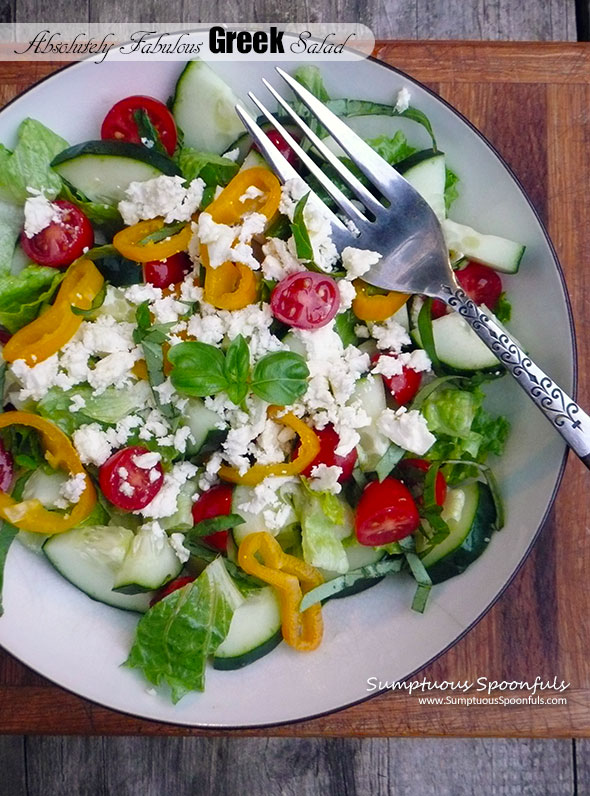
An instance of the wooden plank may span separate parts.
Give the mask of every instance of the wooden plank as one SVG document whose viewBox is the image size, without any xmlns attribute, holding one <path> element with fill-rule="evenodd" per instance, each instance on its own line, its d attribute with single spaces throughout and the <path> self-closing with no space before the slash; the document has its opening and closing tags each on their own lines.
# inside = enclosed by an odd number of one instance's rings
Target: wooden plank
<svg viewBox="0 0 590 796">
<path fill-rule="evenodd" d="M 312 796 L 317 793 L 380 796 L 432 793 L 468 796 L 474 793 L 500 793 L 504 796 L 535 794 L 558 796 L 573 792 L 574 773 L 571 741 L 547 740 L 496 740 L 408 739 L 372 740 L 289 739 L 141 738 L 78 738 L 47 737 L 27 739 L 28 796 L 69 796 L 73 793 L 85 796 L 119 793 L 157 796 L 163 792 L 180 796 L 240 794 L 259 796 L 280 792 L 284 796 Z"/>
<path fill-rule="evenodd" d="M 577 789 L 577 793 L 581 796 L 587 796 L 590 792 L 590 739 L 576 739 L 575 744 L 575 772 Z"/>
<path fill-rule="evenodd" d="M 27 793 L 26 786 L 25 755 L 24 738 L 17 736 L 0 736 L 0 796 L 23 796 Z"/>
<path fill-rule="evenodd" d="M 246 733 L 251 735 L 362 736 L 423 735 L 538 735 L 551 736 L 590 735 L 590 664 L 585 651 L 590 613 L 579 588 L 590 565 L 590 552 L 578 542 L 579 528 L 590 527 L 590 507 L 578 497 L 586 491 L 587 473 L 581 464 L 571 460 L 555 514 L 547 524 L 531 558 L 498 604 L 459 644 L 422 673 L 431 679 L 475 678 L 483 673 L 491 677 L 557 676 L 573 683 L 567 705 L 544 706 L 524 704 L 510 707 L 419 706 L 417 696 L 387 694 L 343 712 L 298 725 Z M 485 131 L 511 162 L 549 224 L 565 267 L 577 321 L 582 363 L 590 361 L 588 317 L 585 299 L 589 290 L 587 270 L 578 266 L 587 261 L 585 228 L 587 187 L 590 177 L 587 154 L 590 132 L 587 115 L 590 68 L 587 45 L 484 45 L 481 51 L 493 66 L 490 80 L 474 60 L 473 45 L 452 43 L 420 45 L 395 44 L 396 61 L 402 60 L 415 76 L 428 81 Z M 0 658 L 0 725 L 4 732 L 56 732 L 58 715 L 60 732 L 187 734 L 186 729 L 149 723 L 110 712 L 45 683 L 14 662 L 7 668 L 8 655 Z M 6 97 L 34 77 L 23 64 L 6 64 Z M 522 85 L 510 76 L 521 59 L 528 65 Z M 588 398 L 590 393 L 587 368 L 581 372 L 580 396 Z M 531 79 L 535 62 L 547 82 Z M 424 47 L 430 48 L 430 61 L 424 62 Z M 39 65 L 34 73 L 37 77 L 48 67 Z M 569 72 L 572 83 L 561 82 Z M 456 63 L 464 70 L 458 75 Z"/>
</svg>

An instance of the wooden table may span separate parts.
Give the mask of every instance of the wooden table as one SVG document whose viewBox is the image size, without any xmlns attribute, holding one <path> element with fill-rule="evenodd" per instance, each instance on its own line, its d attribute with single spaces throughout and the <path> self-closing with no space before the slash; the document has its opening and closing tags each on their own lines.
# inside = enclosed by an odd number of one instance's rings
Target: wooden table
<svg viewBox="0 0 590 796">
<path fill-rule="evenodd" d="M 498 708 L 418 707 L 416 696 L 384 695 L 347 710 L 314 721 L 267 730 L 231 733 L 235 735 L 280 736 L 461 736 L 467 735 L 560 737 L 590 736 L 590 666 L 587 653 L 590 598 L 584 588 L 590 555 L 584 547 L 584 530 L 590 527 L 586 495 L 589 474 L 578 462 L 571 459 L 553 512 L 531 556 L 503 597 L 469 635 L 421 674 L 431 679 L 463 679 L 483 672 L 496 678 L 538 675 L 571 681 L 567 706 Z M 585 302 L 587 283 L 586 208 L 590 171 L 586 152 L 590 134 L 590 51 L 586 44 L 500 44 L 433 42 L 400 42 L 378 45 L 378 55 L 431 86 L 463 112 L 491 139 L 519 176 L 548 226 L 565 270 L 576 319 L 580 361 L 579 400 L 590 405 L 590 389 L 587 368 L 590 341 Z M 0 730 L 7 733 L 186 735 L 188 730 L 132 719 L 91 704 L 52 685 L 4 654 L 0 656 Z M 550 756 L 555 770 L 535 779 L 538 793 L 566 793 L 574 776 L 566 745 L 551 745 Z M 48 70 L 46 66 L 3 65 L 0 102 Z M 544 754 L 539 742 L 522 747 L 506 746 L 506 759 L 529 755 L 529 764 Z M 358 742 L 334 740 L 328 749 L 345 756 L 360 748 Z M 470 793 L 485 781 L 472 773 L 453 792 Z M 126 740 L 118 745 L 110 740 L 99 754 L 122 754 L 134 746 Z M 400 748 L 394 740 L 378 751 L 378 762 L 385 766 L 388 753 Z M 261 772 L 247 770 L 241 783 L 253 783 L 249 793 L 265 792 L 253 787 Z M 73 742 L 72 761 L 81 761 L 88 746 Z M 253 748 L 253 739 L 232 744 L 238 756 Z M 300 792 L 313 793 L 323 780 L 311 778 Z M 337 779 L 342 782 L 357 781 L 345 764 Z M 206 739 L 194 739 L 195 749 L 212 750 Z M 232 747 L 220 741 L 214 748 L 227 757 Z M 578 762 L 579 783 L 587 776 L 583 757 Z M 414 748 L 417 760 L 429 755 L 422 747 Z M 263 742 L 270 754 L 278 741 Z M 68 770 L 73 782 L 79 781 L 73 768 Z M 182 763 L 173 781 L 181 782 Z M 239 782 L 225 773 L 223 782 Z M 358 759 L 359 770 L 368 764 Z M 481 771 L 489 770 L 482 758 Z M 308 745 L 301 754 L 315 750 Z"/>
</svg>

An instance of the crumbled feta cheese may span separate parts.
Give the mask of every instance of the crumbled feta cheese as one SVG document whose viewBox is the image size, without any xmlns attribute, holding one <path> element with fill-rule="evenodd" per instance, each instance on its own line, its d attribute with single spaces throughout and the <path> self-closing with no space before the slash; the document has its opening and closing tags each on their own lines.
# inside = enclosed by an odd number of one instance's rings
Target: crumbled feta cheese
<svg viewBox="0 0 590 796">
<path fill-rule="evenodd" d="M 314 261 L 323 271 L 331 271 L 338 258 L 338 252 L 331 238 L 331 222 L 325 206 L 312 194 L 304 207 L 303 216 L 314 254 Z M 300 178 L 285 181 L 282 190 L 279 211 L 286 214 L 292 222 L 297 202 L 310 191 L 306 183 Z M 292 253 L 296 255 L 295 239 L 291 238 L 288 244 Z"/>
<path fill-rule="evenodd" d="M 190 559 L 190 552 L 184 545 L 185 535 L 179 532 L 170 534 L 169 540 L 170 544 L 177 556 L 180 562 L 184 564 Z"/>
<path fill-rule="evenodd" d="M 154 286 L 148 283 L 143 284 L 135 284 L 128 287 L 124 290 L 124 295 L 127 300 L 133 304 L 138 305 L 144 303 L 145 301 L 152 302 L 162 298 L 162 289 Z"/>
<path fill-rule="evenodd" d="M 352 303 L 356 296 L 356 290 L 353 284 L 345 279 L 340 279 L 337 283 L 340 296 L 340 303 L 339 312 L 343 312 L 349 309 L 352 305 Z"/>
<path fill-rule="evenodd" d="M 377 421 L 377 429 L 393 442 L 408 451 L 421 455 L 425 454 L 437 439 L 428 429 L 425 417 L 417 410 L 408 411 L 404 406 L 395 411 L 390 409 L 384 410 Z"/>
<path fill-rule="evenodd" d="M 195 277 L 193 273 L 189 273 L 185 278 L 181 284 L 180 295 L 181 300 L 190 303 L 200 301 L 203 299 L 203 289 L 195 283 Z"/>
<path fill-rule="evenodd" d="M 141 469 L 150 469 L 152 468 L 161 461 L 161 453 L 149 451 L 143 454 L 133 456 L 133 463 Z"/>
<path fill-rule="evenodd" d="M 129 475 L 129 471 L 124 466 L 122 466 L 117 469 L 118 476 L 119 475 L 123 480 L 127 479 Z"/>
<path fill-rule="evenodd" d="M 119 484 L 119 488 L 122 494 L 128 497 L 132 497 L 135 492 L 135 487 L 127 481 L 123 481 Z"/>
<path fill-rule="evenodd" d="M 73 443 L 83 464 L 93 464 L 99 467 L 110 457 L 113 447 L 106 432 L 97 423 L 83 425 L 73 433 L 72 437 Z"/>
<path fill-rule="evenodd" d="M 167 296 L 150 304 L 150 309 L 154 316 L 155 321 L 159 323 L 176 323 L 179 317 L 186 314 L 188 309 L 184 303 L 177 300 L 172 296 Z"/>
<path fill-rule="evenodd" d="M 402 113 L 406 111 L 409 107 L 411 97 L 410 93 L 406 87 L 402 87 L 398 93 L 396 100 L 395 109 L 398 113 Z"/>
<path fill-rule="evenodd" d="M 371 332 L 376 341 L 377 347 L 381 350 L 388 349 L 394 352 L 400 352 L 404 345 L 409 345 L 411 341 L 408 333 L 405 328 L 391 317 L 382 323 L 374 323 L 371 327 Z"/>
<path fill-rule="evenodd" d="M 388 355 L 381 355 L 373 368 L 373 373 L 381 374 L 386 377 L 392 377 L 401 374 L 404 368 L 408 368 L 417 372 L 423 372 L 431 370 L 431 362 L 425 351 L 418 349 L 414 351 L 398 354 L 394 356 Z"/>
<path fill-rule="evenodd" d="M 342 264 L 347 273 L 346 280 L 353 280 L 364 275 L 372 266 L 377 264 L 382 258 L 382 254 L 369 250 L 365 250 L 352 247 L 345 247 L 342 252 Z"/>
<path fill-rule="evenodd" d="M 204 472 L 199 479 L 198 488 L 204 492 L 211 488 L 211 487 L 219 481 L 217 474 L 223 462 L 223 458 L 221 452 L 215 451 L 206 463 Z"/>
<path fill-rule="evenodd" d="M 250 185 L 242 196 L 240 196 L 240 202 L 243 203 L 249 200 L 255 199 L 263 195 L 263 191 L 262 191 L 254 185 Z"/>
<path fill-rule="evenodd" d="M 62 213 L 59 207 L 48 200 L 43 194 L 40 193 L 26 199 L 24 207 L 24 233 L 27 238 L 31 238 L 46 228 L 52 223 L 59 223 L 61 219 Z"/>
<path fill-rule="evenodd" d="M 291 274 L 300 272 L 306 270 L 305 265 L 301 263 L 297 257 L 289 250 L 287 243 L 279 238 L 270 238 L 262 247 L 265 257 L 262 263 L 262 271 L 265 278 L 271 280 L 280 281 Z"/>
<path fill-rule="evenodd" d="M 58 359 L 57 355 L 54 355 L 31 367 L 27 365 L 24 359 L 18 359 L 13 362 L 9 368 L 22 387 L 18 395 L 19 400 L 24 401 L 29 398 L 35 401 L 38 401 L 45 396 L 51 387 L 55 386 L 58 376 Z"/>
<path fill-rule="evenodd" d="M 166 518 L 176 513 L 178 497 L 181 489 L 188 479 L 193 477 L 197 473 L 197 468 L 189 462 L 181 462 L 173 465 L 171 471 L 165 473 L 163 483 L 160 489 L 150 503 L 142 509 L 132 512 L 138 514 L 154 519 Z"/>
<path fill-rule="evenodd" d="M 83 346 L 88 350 L 89 356 L 103 355 L 120 352 L 127 352 L 135 348 L 133 338 L 134 324 L 125 322 L 117 322 L 112 316 L 102 315 L 95 321 L 90 323 L 86 322 L 81 326 L 82 342 Z"/>
<path fill-rule="evenodd" d="M 195 313 L 189 320 L 187 329 L 189 334 L 194 337 L 199 341 L 213 345 L 216 345 L 222 341 L 225 333 L 225 328 L 222 319 L 219 315 L 215 314 L 206 315 L 202 316 Z"/>
<path fill-rule="evenodd" d="M 354 331 L 357 337 L 363 339 L 370 339 L 370 332 L 367 326 L 363 324 L 358 324 L 354 327 Z"/>
<path fill-rule="evenodd" d="M 161 476 L 161 474 L 159 470 L 155 468 L 149 470 L 149 479 L 150 483 L 153 483 L 158 480 Z"/>
<path fill-rule="evenodd" d="M 237 510 L 246 512 L 261 516 L 267 530 L 274 535 L 278 533 L 293 514 L 292 505 L 284 498 L 284 492 L 288 491 L 289 487 L 297 484 L 298 479 L 294 477 L 277 477 L 271 476 L 266 478 L 253 488 L 250 499 L 238 505 Z"/>
<path fill-rule="evenodd" d="M 58 508 L 67 509 L 69 505 L 74 505 L 78 503 L 87 486 L 85 473 L 75 473 L 59 487 L 59 497 L 55 500 L 54 505 Z"/>
<path fill-rule="evenodd" d="M 74 394 L 71 399 L 71 401 L 68 408 L 70 412 L 74 413 L 79 411 L 86 406 L 86 401 L 83 396 L 78 394 Z"/>
<path fill-rule="evenodd" d="M 201 202 L 205 185 L 202 179 L 198 178 L 192 181 L 188 187 L 184 186 L 184 179 L 180 176 L 169 176 L 163 175 L 152 179 L 141 182 L 131 182 L 125 192 L 127 198 L 119 202 L 118 207 L 125 224 L 130 225 L 136 224 L 141 220 L 151 219 L 162 216 L 166 224 L 176 221 L 190 221 L 192 216 L 197 210 Z"/>
<path fill-rule="evenodd" d="M 107 387 L 112 386 L 119 388 L 123 387 L 130 383 L 133 377 L 132 369 L 139 356 L 136 352 L 128 352 L 123 351 L 114 353 L 108 355 L 96 363 L 93 369 L 88 372 L 87 377 L 87 381 L 94 390 L 96 394 L 102 393 Z"/>
<path fill-rule="evenodd" d="M 315 491 L 326 491 L 335 494 L 339 494 L 342 488 L 339 480 L 343 471 L 341 467 L 335 465 L 331 466 L 322 463 L 313 467 L 311 471 L 311 478 L 309 484 L 310 488 Z"/>
<path fill-rule="evenodd" d="M 178 428 L 173 437 L 173 447 L 179 452 L 183 454 L 186 450 L 188 440 L 194 442 L 194 437 L 192 436 L 191 429 L 187 426 L 183 426 Z"/>
<path fill-rule="evenodd" d="M 237 147 L 227 152 L 223 155 L 223 157 L 234 162 L 238 160 L 240 153 L 240 151 Z"/>
<path fill-rule="evenodd" d="M 169 427 L 164 417 L 158 409 L 151 410 L 138 434 L 139 438 L 144 440 L 148 440 L 154 437 L 157 438 L 162 438 L 169 433 Z"/>
<path fill-rule="evenodd" d="M 205 211 L 200 214 L 197 224 L 197 233 L 200 243 L 207 246 L 210 267 L 215 269 L 227 261 L 231 261 L 233 256 L 233 243 L 237 236 L 235 228 L 225 224 L 219 224 L 215 222 L 210 214 Z"/>
<path fill-rule="evenodd" d="M 158 385 L 153 386 L 154 391 L 158 394 L 160 402 L 165 405 L 171 404 L 178 395 L 170 379 L 168 377 L 165 381 Z"/>
</svg>

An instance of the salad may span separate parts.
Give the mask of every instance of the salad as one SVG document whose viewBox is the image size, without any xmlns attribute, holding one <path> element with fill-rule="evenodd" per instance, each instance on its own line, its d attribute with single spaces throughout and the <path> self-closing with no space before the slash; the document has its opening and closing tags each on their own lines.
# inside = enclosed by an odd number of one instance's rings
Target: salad
<svg viewBox="0 0 590 796">
<path fill-rule="evenodd" d="M 349 596 L 390 577 L 416 580 L 412 610 L 425 611 L 431 586 L 461 573 L 480 556 L 503 521 L 502 500 L 487 458 L 502 455 L 510 424 L 485 409 L 483 383 L 503 376 L 502 366 L 461 318 L 438 301 L 377 289 L 362 280 L 381 255 L 352 245 L 337 251 L 320 199 L 330 202 L 309 174 L 281 185 L 240 125 L 232 91 L 205 62 L 188 62 L 168 103 L 146 96 L 125 97 L 107 109 L 97 139 L 72 145 L 35 119 L 23 119 L 12 151 L 0 145 L 0 336 L 2 343 L 0 438 L 0 614 L 3 567 L 13 541 L 41 553 L 64 577 L 94 600 L 141 614 L 126 665 L 140 670 L 151 684 L 168 686 L 174 701 L 204 686 L 208 662 L 218 669 L 236 669 L 259 660 L 283 641 L 300 652 L 312 652 L 331 631 L 323 626 L 322 605 L 327 599 Z M 330 97 L 316 67 L 298 68 L 294 76 L 353 127 L 366 116 L 386 117 L 392 131 L 368 142 L 425 197 L 441 221 L 458 280 L 470 297 L 506 323 L 511 313 L 500 274 L 516 274 L 525 248 L 514 241 L 481 233 L 447 217 L 461 185 L 438 148 L 430 123 L 403 88 L 389 104 Z M 398 127 L 400 117 L 425 129 L 433 145 L 418 151 Z M 267 130 L 277 147 L 297 167 L 297 156 L 276 131 Z M 335 141 L 325 143 L 346 161 Z"/>
</svg>

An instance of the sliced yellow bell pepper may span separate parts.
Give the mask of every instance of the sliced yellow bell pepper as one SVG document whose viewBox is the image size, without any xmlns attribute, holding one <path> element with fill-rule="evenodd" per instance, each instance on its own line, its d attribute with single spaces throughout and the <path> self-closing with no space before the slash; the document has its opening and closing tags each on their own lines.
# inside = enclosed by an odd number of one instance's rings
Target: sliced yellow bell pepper
<svg viewBox="0 0 590 796">
<path fill-rule="evenodd" d="M 0 414 L 0 429 L 13 425 L 22 425 L 34 428 L 39 432 L 45 449 L 45 457 L 52 468 L 65 470 L 71 475 L 84 474 L 86 486 L 79 499 L 70 512 L 62 513 L 46 510 L 38 499 L 33 499 L 17 502 L 5 492 L 0 492 L 0 517 L 22 530 L 44 534 L 54 534 L 66 531 L 78 525 L 88 517 L 96 503 L 96 491 L 77 454 L 68 437 L 53 423 L 37 415 L 20 411 L 13 411 Z"/>
<path fill-rule="evenodd" d="M 83 316 L 72 313 L 71 306 L 86 310 L 92 306 L 92 302 L 102 287 L 105 279 L 90 260 L 82 258 L 69 265 L 54 302 L 46 312 L 14 334 L 6 344 L 2 353 L 4 360 L 12 362 L 18 359 L 24 359 L 27 365 L 32 366 L 45 360 L 60 350 L 74 335 L 83 321 Z"/>
<path fill-rule="evenodd" d="M 411 295 L 399 292 L 391 291 L 384 295 L 380 294 L 369 295 L 368 290 L 368 284 L 357 278 L 354 283 L 356 290 L 356 296 L 352 304 L 352 308 L 355 315 L 362 321 L 383 321 L 395 314 L 409 299 Z"/>
<path fill-rule="evenodd" d="M 273 586 L 276 590 L 280 605 L 282 633 L 286 642 L 298 651 L 310 651 L 316 649 L 322 640 L 323 630 L 323 621 L 320 603 L 316 604 L 301 612 L 299 608 L 303 595 L 323 582 L 323 578 L 319 571 L 301 559 L 284 553 L 278 542 L 267 532 L 258 532 L 247 535 L 240 545 L 238 552 L 238 563 L 244 571 Z"/>
<path fill-rule="evenodd" d="M 121 255 L 136 262 L 141 263 L 164 260 L 179 252 L 187 250 L 192 236 L 191 224 L 189 223 L 178 233 L 158 241 L 154 241 L 143 244 L 139 243 L 149 235 L 159 230 L 165 225 L 162 217 L 139 222 L 118 232 L 113 239 L 113 245 Z"/>
<path fill-rule="evenodd" d="M 255 464 L 242 474 L 235 468 L 224 464 L 219 470 L 219 478 L 232 483 L 254 486 L 266 478 L 272 476 L 290 476 L 299 474 L 305 470 L 317 456 L 320 450 L 320 441 L 315 431 L 308 426 L 291 412 L 277 417 L 277 413 L 283 409 L 277 407 L 269 407 L 268 414 L 278 422 L 293 429 L 299 437 L 300 443 L 296 458 L 288 462 L 265 465 Z"/>
<path fill-rule="evenodd" d="M 206 209 L 216 223 L 231 225 L 238 223 L 244 214 L 252 212 L 260 213 L 270 220 L 278 210 L 281 194 L 281 188 L 278 179 L 267 169 L 257 167 L 240 172 L 235 176 L 221 193 Z M 254 272 L 245 264 L 228 261 L 216 268 L 211 268 L 207 247 L 203 245 L 200 252 L 202 262 L 205 268 L 204 297 L 207 302 L 220 309 L 235 310 L 248 306 L 256 300 L 257 290 L 257 281 Z M 242 203 L 241 199 L 252 186 L 260 192 L 259 196 L 245 199 Z"/>
</svg>

